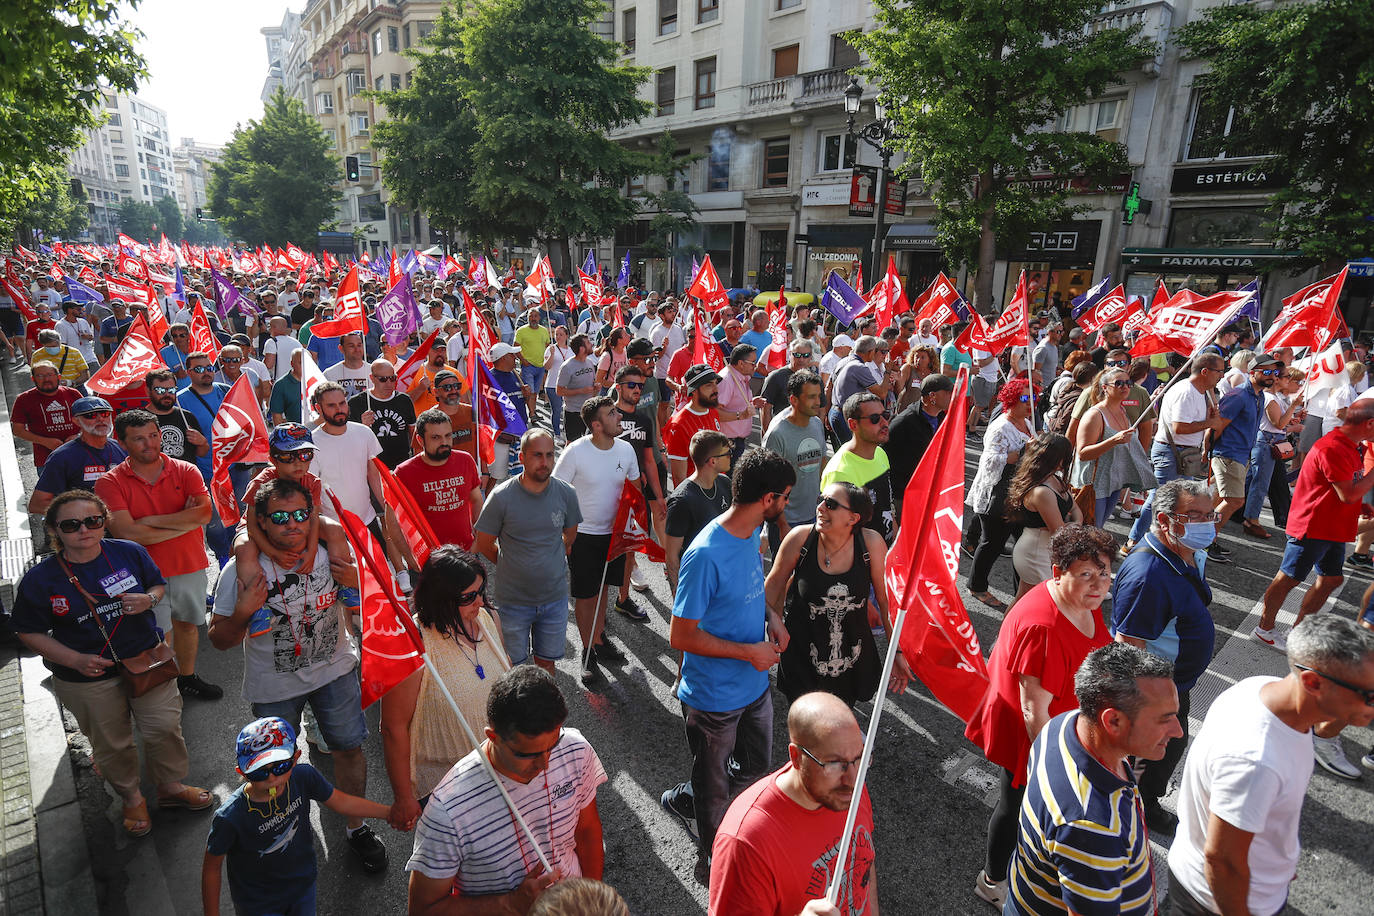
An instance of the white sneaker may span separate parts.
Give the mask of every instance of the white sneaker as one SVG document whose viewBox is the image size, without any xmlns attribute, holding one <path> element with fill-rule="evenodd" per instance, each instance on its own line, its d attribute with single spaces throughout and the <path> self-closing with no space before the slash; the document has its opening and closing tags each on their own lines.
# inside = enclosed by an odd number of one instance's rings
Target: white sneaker
<svg viewBox="0 0 1374 916">
<path fill-rule="evenodd" d="M 1001 910 L 1005 903 L 1008 891 L 1006 880 L 994 882 L 989 879 L 985 871 L 980 871 L 975 885 L 974 892 L 979 898 L 992 904 Z"/>
<path fill-rule="evenodd" d="M 1314 735 L 1313 739 L 1316 762 L 1328 771 L 1343 778 L 1354 780 L 1361 779 L 1361 769 L 1346 758 L 1340 737 L 1324 738 Z"/>
<path fill-rule="evenodd" d="M 1252 637 L 1263 644 L 1280 652 L 1286 652 L 1286 634 L 1272 629 L 1266 629 L 1256 626 L 1252 632 Z"/>
<path fill-rule="evenodd" d="M 635 565 L 631 570 L 630 579 L 631 586 L 636 590 L 641 592 L 647 590 L 649 586 L 644 573 L 639 565 L 638 559 Z"/>
<path fill-rule="evenodd" d="M 410 573 L 408 569 L 403 569 L 396 574 L 396 582 L 400 590 L 405 594 L 409 594 L 413 591 Z"/>
</svg>

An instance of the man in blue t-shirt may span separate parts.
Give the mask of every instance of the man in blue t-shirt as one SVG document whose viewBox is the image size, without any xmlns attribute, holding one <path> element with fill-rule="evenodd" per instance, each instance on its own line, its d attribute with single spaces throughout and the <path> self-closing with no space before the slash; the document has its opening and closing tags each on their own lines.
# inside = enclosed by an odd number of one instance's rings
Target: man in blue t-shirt
<svg viewBox="0 0 1374 916">
<path fill-rule="evenodd" d="M 177 395 L 178 405 L 193 416 L 202 430 L 213 430 L 215 417 L 230 387 L 214 381 L 215 368 L 204 352 L 196 351 L 187 355 L 185 360 L 191 383 Z M 227 562 L 232 544 L 232 530 L 221 521 L 216 508 L 206 528 L 206 538 L 221 567 Z M 204 455 L 196 457 L 195 462 L 208 486 L 212 477 L 213 448 Z"/>
<path fill-rule="evenodd" d="M 80 430 L 80 434 L 52 451 L 43 467 L 28 504 L 28 512 L 42 515 L 57 495 L 73 488 L 94 492 L 95 481 L 128 456 L 125 450 L 109 438 L 113 430 L 113 412 L 110 404 L 101 397 L 83 397 L 74 402 L 72 408 L 73 419 Z"/>
<path fill-rule="evenodd" d="M 767 356 L 773 340 L 769 325 L 769 316 L 766 309 L 760 308 L 753 313 L 751 329 L 741 336 L 740 342 L 754 347 L 759 357 L 753 378 L 753 394 L 759 394 L 768 364 Z"/>
<path fill-rule="evenodd" d="M 712 843 L 729 801 L 732 785 L 743 787 L 764 775 L 771 767 L 772 710 L 768 673 L 786 646 L 788 637 L 780 616 L 766 608 L 759 527 L 782 516 L 797 475 L 789 460 L 767 449 L 747 450 L 735 467 L 731 507 L 701 530 L 682 557 L 670 631 L 670 645 L 684 653 L 677 695 L 681 701 L 693 760 L 691 780 L 666 791 L 660 802 L 666 810 L 682 819 L 699 841 L 698 873 L 708 868 Z M 740 770 L 732 775 L 728 761 L 733 753 Z"/>
<path fill-rule="evenodd" d="M 1244 506 L 1247 470 L 1259 429 L 1265 393 L 1273 388 L 1283 367 L 1269 354 L 1261 354 L 1253 363 L 1248 374 L 1248 379 L 1228 392 L 1220 399 L 1218 410 L 1225 425 L 1213 440 L 1211 463 L 1220 501 L 1217 507 L 1219 514 L 1218 530 L 1222 530 L 1233 514 Z"/>
</svg>

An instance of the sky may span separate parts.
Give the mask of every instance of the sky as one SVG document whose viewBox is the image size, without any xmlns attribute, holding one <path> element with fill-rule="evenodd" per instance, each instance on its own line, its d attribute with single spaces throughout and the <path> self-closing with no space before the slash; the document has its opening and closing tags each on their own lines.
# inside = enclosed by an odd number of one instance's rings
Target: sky
<svg viewBox="0 0 1374 916">
<path fill-rule="evenodd" d="M 166 110 L 172 146 L 185 137 L 204 143 L 221 145 L 229 141 L 236 124 L 260 117 L 262 110 L 260 94 L 267 71 L 266 43 L 260 28 L 279 25 L 287 8 L 303 11 L 305 0 L 289 4 L 283 0 L 144 0 L 125 18 L 145 34 L 139 47 L 147 62 L 149 75 L 136 93 L 144 102 Z"/>
</svg>

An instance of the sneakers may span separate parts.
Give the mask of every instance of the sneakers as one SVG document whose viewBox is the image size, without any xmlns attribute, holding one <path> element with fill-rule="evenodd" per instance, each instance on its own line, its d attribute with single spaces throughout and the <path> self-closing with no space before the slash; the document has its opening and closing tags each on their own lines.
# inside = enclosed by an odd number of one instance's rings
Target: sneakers
<svg viewBox="0 0 1374 916">
<path fill-rule="evenodd" d="M 364 824 L 347 837 L 348 846 L 358 857 L 363 868 L 370 873 L 377 873 L 382 871 L 386 868 L 388 861 L 387 850 L 382 842 L 368 825 Z"/>
<path fill-rule="evenodd" d="M 1220 564 L 1230 564 L 1232 561 L 1232 556 L 1230 551 L 1222 546 L 1219 542 L 1214 541 L 1207 549 L 1207 555 L 1212 562 Z"/>
<path fill-rule="evenodd" d="M 1263 644 L 1280 652 L 1286 652 L 1286 634 L 1277 631 L 1256 626 L 1252 632 L 1252 637 Z"/>
<path fill-rule="evenodd" d="M 1178 817 L 1163 807 L 1157 798 L 1145 798 L 1142 805 L 1146 824 L 1152 836 L 1159 839 L 1175 836 L 1178 825 Z"/>
<path fill-rule="evenodd" d="M 614 606 L 616 611 L 633 620 L 638 621 L 644 621 L 649 618 L 649 614 L 637 605 L 637 604 L 628 594 L 618 599 Z"/>
<path fill-rule="evenodd" d="M 397 585 L 401 592 L 409 595 L 413 590 L 411 576 L 408 569 L 403 569 L 396 573 L 395 577 Z"/>
<path fill-rule="evenodd" d="M 1001 910 L 1006 900 L 1007 894 L 1007 881 L 1005 880 L 995 882 L 990 880 L 984 871 L 980 871 L 974 889 L 975 895 L 985 901 L 992 904 Z"/>
<path fill-rule="evenodd" d="M 633 566 L 630 576 L 630 583 L 632 588 L 642 592 L 647 590 L 649 586 L 644 573 L 638 562 Z"/>
<path fill-rule="evenodd" d="M 695 839 L 699 839 L 695 810 L 694 800 L 689 783 L 681 783 L 664 792 L 660 800 L 661 807 L 666 811 L 681 821 L 688 832 Z"/>
<path fill-rule="evenodd" d="M 1368 569 L 1374 568 L 1374 560 L 1367 554 L 1355 553 L 1346 559 L 1346 563 L 1351 566 Z"/>
<path fill-rule="evenodd" d="M 596 644 L 594 650 L 597 655 L 615 664 L 623 664 L 627 663 L 628 659 L 624 652 L 617 646 L 608 640 Z"/>
<path fill-rule="evenodd" d="M 597 653 L 595 647 L 586 653 L 582 664 L 581 679 L 584 684 L 590 683 L 599 675 L 599 668 L 596 657 Z"/>
<path fill-rule="evenodd" d="M 1361 763 L 1366 769 L 1374 770 L 1374 748 L 1371 748 L 1371 752 L 1361 757 Z"/>
<path fill-rule="evenodd" d="M 204 700 L 220 700 L 223 696 L 223 688 L 205 681 L 195 674 L 189 675 L 178 675 L 177 680 L 177 686 L 182 696 L 192 698 Z"/>
<path fill-rule="evenodd" d="M 1361 778 L 1361 770 L 1345 756 L 1340 737 L 1325 738 L 1314 735 L 1313 739 L 1316 762 L 1329 772 L 1346 779 L 1356 780 Z"/>
</svg>

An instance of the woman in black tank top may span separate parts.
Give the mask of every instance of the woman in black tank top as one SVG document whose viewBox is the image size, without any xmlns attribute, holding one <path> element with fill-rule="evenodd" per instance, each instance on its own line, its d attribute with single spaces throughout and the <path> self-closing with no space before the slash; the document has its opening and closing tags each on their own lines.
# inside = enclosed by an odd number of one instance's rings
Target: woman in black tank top
<svg viewBox="0 0 1374 916">
<path fill-rule="evenodd" d="M 1009 521 L 1024 526 L 1013 548 L 1013 565 L 1019 580 L 1016 600 L 1050 577 L 1051 564 L 1048 546 L 1051 537 L 1063 524 L 1081 522 L 1081 512 L 1073 500 L 1065 475 L 1074 451 L 1067 437 L 1047 432 L 1039 435 L 1026 446 L 1022 459 L 1009 486 L 1006 507 Z"/>
</svg>

